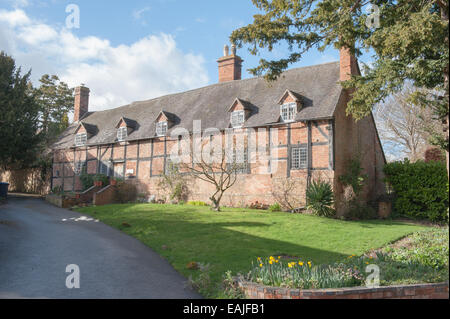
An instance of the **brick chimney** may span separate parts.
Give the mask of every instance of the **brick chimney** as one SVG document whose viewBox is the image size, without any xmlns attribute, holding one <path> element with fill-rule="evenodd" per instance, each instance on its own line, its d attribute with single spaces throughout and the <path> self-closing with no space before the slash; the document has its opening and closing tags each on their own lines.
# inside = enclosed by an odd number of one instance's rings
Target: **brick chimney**
<svg viewBox="0 0 450 319">
<path fill-rule="evenodd" d="M 89 96 L 90 90 L 82 84 L 81 85 L 81 86 L 75 88 L 74 109 L 74 122 L 78 122 L 88 111 L 89 101 Z"/>
<path fill-rule="evenodd" d="M 359 74 L 359 72 L 356 57 L 349 51 L 351 50 L 346 47 L 342 47 L 340 50 L 340 81 L 345 81 L 350 79 L 351 75 L 355 75 Z"/>
<path fill-rule="evenodd" d="M 243 60 L 238 56 L 236 54 L 236 47 L 232 44 L 231 50 L 231 54 L 229 54 L 229 48 L 226 44 L 224 47 L 224 56 L 219 59 L 218 58 L 219 79 L 219 83 L 230 81 L 239 80 L 241 79 L 241 74 L 242 64 Z"/>
</svg>

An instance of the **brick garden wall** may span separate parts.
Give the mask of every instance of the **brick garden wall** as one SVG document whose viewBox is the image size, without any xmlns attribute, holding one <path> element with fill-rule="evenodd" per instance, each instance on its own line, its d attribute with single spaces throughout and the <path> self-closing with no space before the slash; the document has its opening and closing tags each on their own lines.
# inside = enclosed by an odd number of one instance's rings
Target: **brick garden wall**
<svg viewBox="0 0 450 319">
<path fill-rule="evenodd" d="M 306 290 L 269 287 L 236 279 L 235 283 L 245 294 L 246 298 L 251 299 L 449 299 L 449 283 L 437 283 L 425 284 L 388 286 L 376 288 L 356 287 L 350 288 L 322 289 Z"/>
</svg>

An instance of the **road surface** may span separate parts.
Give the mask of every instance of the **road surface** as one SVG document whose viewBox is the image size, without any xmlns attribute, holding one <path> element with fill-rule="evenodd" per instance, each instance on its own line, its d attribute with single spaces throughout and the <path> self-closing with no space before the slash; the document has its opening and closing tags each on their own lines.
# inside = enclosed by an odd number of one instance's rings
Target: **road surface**
<svg viewBox="0 0 450 319">
<path fill-rule="evenodd" d="M 81 214 L 52 206 L 41 199 L 28 197 L 10 197 L 4 205 L 0 204 L 0 298 L 158 298 L 181 298 L 201 298 L 201 296 L 186 287 L 186 279 L 174 270 L 167 261 L 139 241 L 104 224 Z M 76 273 L 73 268 L 66 272 L 67 265 L 77 265 L 79 270 L 79 288 L 67 288 L 66 281 L 69 275 L 69 287 L 77 284 Z"/>
</svg>

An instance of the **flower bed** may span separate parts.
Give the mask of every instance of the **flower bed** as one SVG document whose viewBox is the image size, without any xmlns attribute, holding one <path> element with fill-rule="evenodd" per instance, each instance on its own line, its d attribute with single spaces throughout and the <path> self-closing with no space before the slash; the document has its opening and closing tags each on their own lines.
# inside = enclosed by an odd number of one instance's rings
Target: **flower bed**
<svg viewBox="0 0 450 319">
<path fill-rule="evenodd" d="M 294 260 L 290 257 L 283 256 L 263 258 L 258 257 L 256 262 L 246 277 L 241 277 L 240 282 L 246 283 L 240 285 L 248 297 L 261 296 L 261 290 L 264 294 L 273 295 L 273 289 L 281 289 L 283 298 L 292 295 L 285 292 L 291 290 L 295 292 L 314 289 L 337 289 L 331 295 L 340 295 L 342 291 L 350 289 L 365 290 L 364 294 L 370 293 L 363 286 L 370 287 L 416 284 L 446 282 L 448 295 L 448 227 L 446 228 L 435 228 L 426 231 L 415 233 L 397 242 L 375 251 L 371 251 L 363 256 L 352 255 L 338 262 L 327 264 L 315 265 L 310 261 Z M 271 292 L 266 292 L 266 287 L 272 287 Z M 417 295 L 424 295 L 421 290 Z M 318 291 L 314 296 L 321 296 Z M 403 296 L 396 293 L 392 295 Z M 376 295 L 381 298 L 383 294 Z M 436 294 L 432 290 L 430 294 Z"/>
</svg>

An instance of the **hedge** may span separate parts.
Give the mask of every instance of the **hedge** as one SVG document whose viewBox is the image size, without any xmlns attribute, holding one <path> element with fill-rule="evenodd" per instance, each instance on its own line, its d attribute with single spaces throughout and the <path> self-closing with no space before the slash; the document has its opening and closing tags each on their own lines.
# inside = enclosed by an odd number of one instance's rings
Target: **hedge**
<svg viewBox="0 0 450 319">
<path fill-rule="evenodd" d="M 420 161 L 413 163 L 406 160 L 403 162 L 396 162 L 385 165 L 384 170 L 386 177 L 386 181 L 392 188 L 395 194 L 394 207 L 394 213 L 416 219 L 426 219 L 435 222 L 448 222 L 448 184 L 446 167 L 444 163 L 440 162 L 427 162 Z"/>
</svg>

